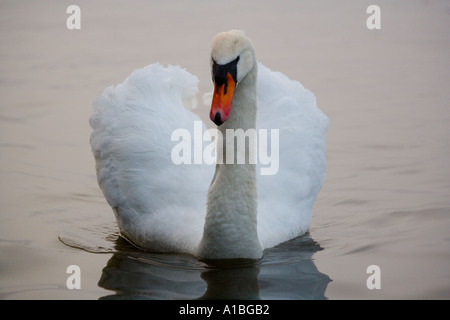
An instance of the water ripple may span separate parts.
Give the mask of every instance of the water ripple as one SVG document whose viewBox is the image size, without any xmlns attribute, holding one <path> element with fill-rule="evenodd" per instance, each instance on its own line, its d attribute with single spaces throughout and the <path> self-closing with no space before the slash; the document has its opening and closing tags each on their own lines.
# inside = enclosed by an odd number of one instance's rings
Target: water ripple
<svg viewBox="0 0 450 320">
<path fill-rule="evenodd" d="M 266 249 L 261 260 L 242 259 L 220 260 L 200 260 L 190 254 L 145 252 L 135 247 L 120 236 L 116 225 L 109 223 L 69 230 L 61 233 L 58 237 L 64 244 L 93 253 L 114 253 L 103 270 L 98 286 L 115 292 L 101 299 L 325 299 L 325 291 L 330 278 L 318 270 L 312 259 L 313 254 L 323 248 L 307 234 L 296 238 L 270 249 Z"/>
</svg>

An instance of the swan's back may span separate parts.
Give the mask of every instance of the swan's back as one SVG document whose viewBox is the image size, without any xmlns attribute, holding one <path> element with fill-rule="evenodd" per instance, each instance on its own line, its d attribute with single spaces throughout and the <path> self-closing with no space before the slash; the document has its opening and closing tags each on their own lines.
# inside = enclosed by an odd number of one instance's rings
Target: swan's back
<svg viewBox="0 0 450 320">
<path fill-rule="evenodd" d="M 271 71 L 260 63 L 258 67 L 257 98 L 257 129 L 279 129 L 279 171 L 273 175 L 260 175 L 257 169 L 258 179 L 258 233 L 264 249 L 293 238 L 307 231 L 310 223 L 313 204 L 324 180 L 325 170 L 325 141 L 328 124 L 328 118 L 316 105 L 316 100 L 314 94 L 305 88 L 297 81 L 291 80 L 281 73 Z M 261 164 L 260 167 L 268 167 Z"/>
<path fill-rule="evenodd" d="M 207 192 L 214 168 L 206 165 L 175 165 L 171 158 L 171 151 L 174 143 L 170 138 L 175 129 L 184 128 L 192 132 L 194 121 L 200 121 L 199 117 L 185 108 L 182 101 L 192 103 L 198 90 L 196 77 L 177 66 L 164 67 L 159 64 L 153 64 L 144 68 L 136 70 L 121 84 L 115 87 L 108 87 L 94 103 L 94 113 L 89 121 L 93 129 L 91 144 L 96 163 L 98 182 L 108 203 L 114 210 L 122 235 L 139 246 L 160 251 L 178 251 L 193 252 L 201 238 L 204 220 Z"/>
</svg>

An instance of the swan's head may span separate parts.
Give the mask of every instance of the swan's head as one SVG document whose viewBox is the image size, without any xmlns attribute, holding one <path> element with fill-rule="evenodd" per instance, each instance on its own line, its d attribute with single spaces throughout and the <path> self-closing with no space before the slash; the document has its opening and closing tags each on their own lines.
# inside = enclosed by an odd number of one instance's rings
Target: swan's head
<svg viewBox="0 0 450 320">
<path fill-rule="evenodd" d="M 228 119 L 230 112 L 233 99 L 234 91 L 239 84 L 253 68 L 256 62 L 253 46 L 251 42 L 242 31 L 232 30 L 231 31 L 219 33 L 213 40 L 212 44 L 211 57 L 212 80 L 215 86 L 210 114 L 210 118 L 215 124 L 219 126 Z"/>
</svg>

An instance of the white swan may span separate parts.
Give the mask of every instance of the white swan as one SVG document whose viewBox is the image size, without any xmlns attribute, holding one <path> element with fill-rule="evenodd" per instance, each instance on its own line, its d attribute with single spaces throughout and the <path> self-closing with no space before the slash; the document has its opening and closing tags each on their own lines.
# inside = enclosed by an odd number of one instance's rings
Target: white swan
<svg viewBox="0 0 450 320">
<path fill-rule="evenodd" d="M 313 204 L 324 180 L 325 166 L 325 139 L 329 120 L 316 106 L 315 96 L 298 82 L 290 80 L 282 74 L 271 71 L 257 62 L 251 42 L 242 32 L 234 30 L 218 34 L 212 42 L 211 60 L 212 76 L 215 85 L 210 117 L 217 124 L 226 145 L 226 129 L 279 129 L 279 169 L 275 175 L 261 175 L 259 170 L 264 164 L 253 164 L 248 161 L 244 164 L 219 164 L 215 166 L 208 164 L 175 164 L 171 156 L 173 148 L 180 141 L 171 141 L 174 130 L 183 128 L 195 136 L 194 124 L 201 119 L 183 105 L 193 101 L 198 90 L 196 77 L 177 66 L 162 67 L 159 63 L 135 71 L 121 84 L 115 87 L 108 87 L 94 103 L 94 112 L 89 121 L 92 127 L 91 146 L 95 157 L 98 182 L 109 205 L 113 208 L 121 234 L 135 245 L 148 250 L 164 252 L 184 252 L 206 259 L 248 258 L 260 259 L 264 249 L 293 238 L 306 232 L 309 226 Z M 276 153 L 274 141 L 268 146 Z M 228 149 L 224 148 L 222 156 L 225 160 Z M 249 141 L 244 155 L 249 155 Z M 207 130 L 202 123 L 202 134 Z M 234 151 L 234 161 L 238 155 Z"/>
</svg>

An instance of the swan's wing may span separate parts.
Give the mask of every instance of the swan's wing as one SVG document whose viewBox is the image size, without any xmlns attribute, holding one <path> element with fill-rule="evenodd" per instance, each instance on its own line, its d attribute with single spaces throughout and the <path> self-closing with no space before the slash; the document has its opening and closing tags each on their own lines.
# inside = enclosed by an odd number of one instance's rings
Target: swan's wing
<svg viewBox="0 0 450 320">
<path fill-rule="evenodd" d="M 108 202 L 114 210 L 122 234 L 139 246 L 162 251 L 192 251 L 200 240 L 203 229 L 207 192 L 214 170 L 213 166 L 197 164 L 174 164 L 172 150 L 181 143 L 190 148 L 193 155 L 194 126 L 206 130 L 200 118 L 185 108 L 183 102 L 194 102 L 198 82 L 197 78 L 177 66 L 164 67 L 159 64 L 153 64 L 144 68 L 136 70 L 121 84 L 115 87 L 109 87 L 94 101 L 94 113 L 89 120 L 93 130 L 91 137 L 91 146 L 95 158 L 98 182 Z M 190 150 L 178 148 L 175 156 L 179 158 Z M 183 139 L 181 135 L 172 136 L 173 132 L 186 133 Z"/>
<path fill-rule="evenodd" d="M 328 119 L 324 113 L 317 108 L 314 94 L 302 86 L 299 82 L 290 80 L 283 74 L 271 71 L 260 63 L 258 67 L 257 98 L 258 107 L 257 116 L 257 130 L 267 129 L 269 152 L 273 151 L 271 163 L 266 165 L 261 163 L 261 157 L 258 162 L 258 233 L 264 248 L 269 247 L 292 238 L 307 231 L 310 222 L 313 203 L 323 183 L 325 171 L 325 141 L 328 124 Z M 279 133 L 279 156 L 277 160 L 275 144 L 277 129 Z M 261 175 L 263 168 L 274 175 Z M 264 151 L 259 144 L 259 152 Z M 260 134 L 260 144 L 262 139 Z M 277 171 L 277 161 L 279 165 Z"/>
</svg>

